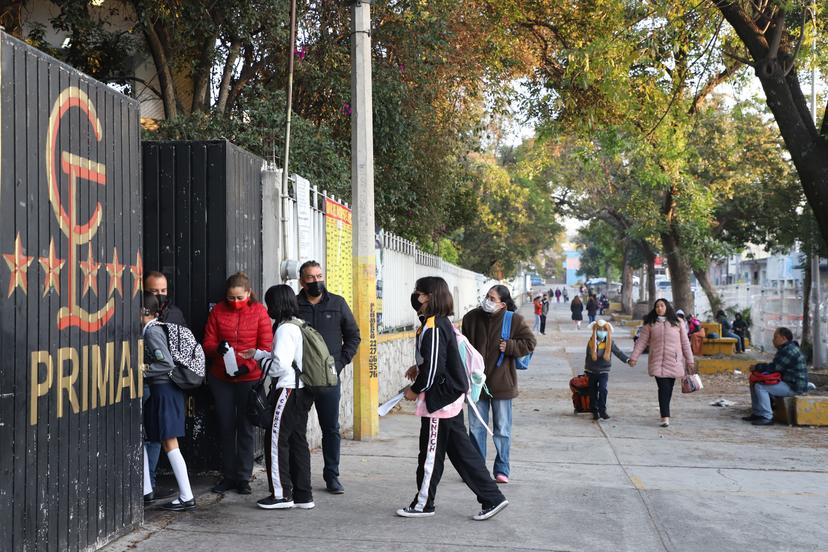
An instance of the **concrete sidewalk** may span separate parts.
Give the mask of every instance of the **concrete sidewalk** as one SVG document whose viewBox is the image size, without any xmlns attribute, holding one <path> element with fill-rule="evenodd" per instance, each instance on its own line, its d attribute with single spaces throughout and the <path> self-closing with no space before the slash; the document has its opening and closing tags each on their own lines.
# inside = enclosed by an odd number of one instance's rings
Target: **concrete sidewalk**
<svg viewBox="0 0 828 552">
<path fill-rule="evenodd" d="M 740 420 L 750 402 L 746 386 L 731 377 L 709 378 L 703 391 L 692 395 L 674 394 L 672 426 L 660 429 L 655 385 L 647 375 L 645 358 L 635 369 L 614 360 L 609 386 L 608 420 L 595 424 L 587 414 L 573 415 L 568 386 L 569 377 L 581 371 L 589 330 L 576 331 L 568 321 L 568 306 L 552 303 L 546 335 L 541 338 L 529 371 L 520 374 L 521 396 L 515 400 L 510 483 L 502 488 L 511 504 L 503 513 L 483 523 L 470 520 L 480 507 L 448 462 L 438 493 L 436 517 L 408 520 L 394 516 L 394 510 L 409 503 L 414 494 L 419 420 L 411 415 L 412 405 L 381 420 L 381 437 L 371 442 L 343 441 L 341 473 L 346 493 L 337 497 L 326 493 L 321 479 L 321 452 L 312 453 L 316 510 L 263 511 L 254 502 L 267 494 L 265 476 L 258 467 L 252 495 L 200 495 L 197 511 L 174 514 L 148 509 L 145 527 L 105 547 L 105 551 L 250 550 L 456 551 L 474 549 L 608 551 L 828 550 L 828 432 L 823 428 L 755 427 Z M 717 408 L 708 404 L 720 396 L 739 403 L 733 408 Z M 633 342 L 619 331 L 619 345 L 629 353 Z"/>
</svg>

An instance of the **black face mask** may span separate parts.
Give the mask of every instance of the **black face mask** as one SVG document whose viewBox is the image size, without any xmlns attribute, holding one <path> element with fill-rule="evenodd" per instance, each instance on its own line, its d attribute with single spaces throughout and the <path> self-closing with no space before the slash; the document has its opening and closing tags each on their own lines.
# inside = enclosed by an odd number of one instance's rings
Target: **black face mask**
<svg viewBox="0 0 828 552">
<path fill-rule="evenodd" d="M 318 297 L 323 294 L 324 288 L 324 284 L 318 281 L 314 281 L 306 284 L 306 292 L 309 296 L 314 297 Z"/>
<path fill-rule="evenodd" d="M 410 297 L 411 301 L 411 305 L 414 310 L 418 312 L 422 306 L 422 303 L 420 303 L 419 298 L 419 293 L 413 292 Z"/>
</svg>

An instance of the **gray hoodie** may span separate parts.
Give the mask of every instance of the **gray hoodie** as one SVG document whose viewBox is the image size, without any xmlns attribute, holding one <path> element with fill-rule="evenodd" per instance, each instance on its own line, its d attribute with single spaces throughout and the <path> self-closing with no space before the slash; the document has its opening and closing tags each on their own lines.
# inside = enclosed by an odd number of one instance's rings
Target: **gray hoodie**
<svg viewBox="0 0 828 552">
<path fill-rule="evenodd" d="M 596 360 L 592 360 L 591 350 L 588 344 L 587 346 L 585 365 L 585 371 L 595 374 L 609 372 L 611 365 L 611 360 L 605 360 L 602 352 L 600 348 Z M 629 359 L 617 346 L 613 339 L 612 348 L 612 353 L 623 362 L 627 363 Z"/>
</svg>

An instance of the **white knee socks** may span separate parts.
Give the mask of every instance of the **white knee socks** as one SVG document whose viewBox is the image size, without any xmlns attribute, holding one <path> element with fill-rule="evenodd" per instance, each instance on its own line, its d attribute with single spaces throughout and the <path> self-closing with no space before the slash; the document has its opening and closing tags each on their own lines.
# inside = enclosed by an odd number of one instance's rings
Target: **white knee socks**
<svg viewBox="0 0 828 552">
<path fill-rule="evenodd" d="M 145 446 L 142 446 L 143 454 L 143 494 L 146 495 L 153 492 L 149 470 L 149 465 L 147 452 Z"/>
<path fill-rule="evenodd" d="M 188 477 L 187 469 L 185 461 L 179 449 L 177 448 L 167 452 L 167 456 L 174 473 L 179 489 L 179 499 L 185 502 L 192 499 L 193 495 Z"/>
</svg>

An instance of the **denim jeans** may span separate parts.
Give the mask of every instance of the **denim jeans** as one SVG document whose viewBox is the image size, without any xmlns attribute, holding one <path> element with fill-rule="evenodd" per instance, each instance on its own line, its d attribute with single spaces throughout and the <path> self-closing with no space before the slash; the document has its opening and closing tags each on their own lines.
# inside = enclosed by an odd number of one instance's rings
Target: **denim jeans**
<svg viewBox="0 0 828 552">
<path fill-rule="evenodd" d="M 725 332 L 723 330 L 722 337 L 730 338 L 734 338 L 737 340 L 736 347 L 736 352 L 744 352 L 744 348 L 743 341 L 741 337 L 735 333 L 731 331 Z"/>
<path fill-rule="evenodd" d="M 541 315 L 537 314 L 535 314 L 535 316 L 533 328 L 533 332 L 537 333 L 540 331 L 541 323 Z"/>
<path fill-rule="evenodd" d="M 769 420 L 774 416 L 771 407 L 771 396 L 786 397 L 795 395 L 786 382 L 782 381 L 780 383 L 772 385 L 757 383 L 750 386 L 751 393 L 752 411 L 754 415 Z"/>
<path fill-rule="evenodd" d="M 493 469 L 495 475 L 502 474 L 508 477 L 510 473 L 509 461 L 512 419 L 512 399 L 499 399 L 481 398 L 477 403 L 477 407 L 483 420 L 488 424 L 490 407 L 491 405 L 493 439 L 496 451 L 496 456 Z M 469 433 L 472 442 L 485 461 L 486 455 L 488 433 L 472 411 L 469 411 Z"/>
</svg>

